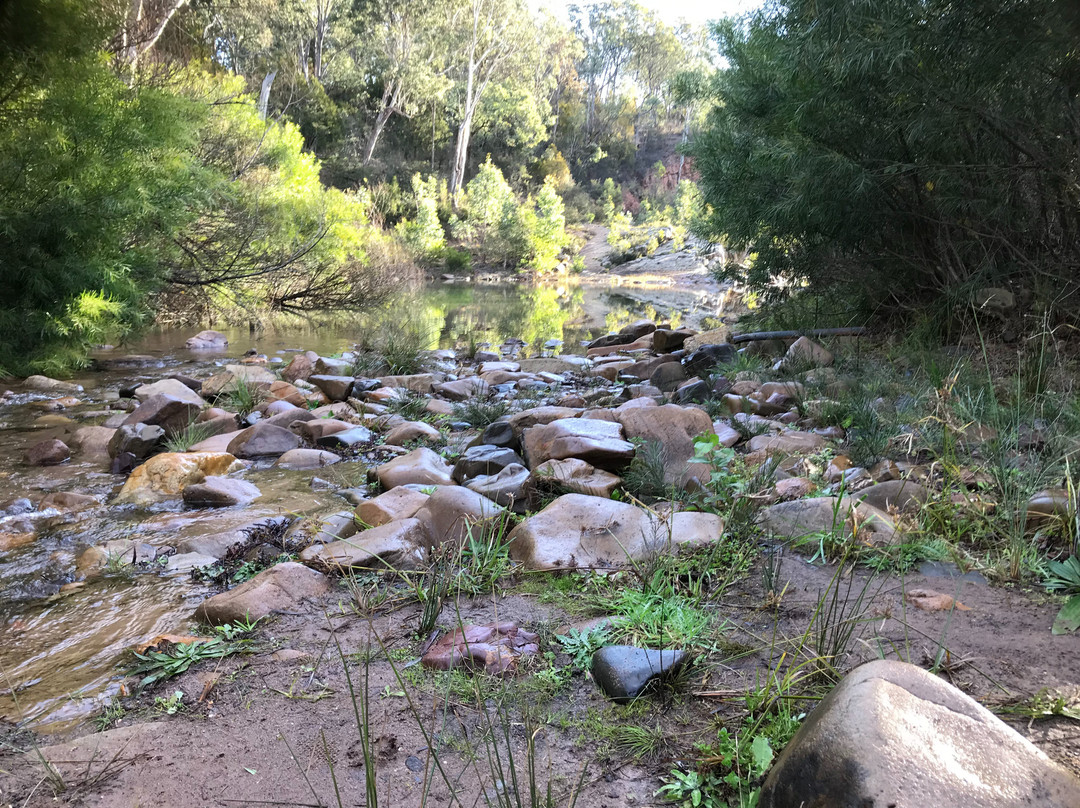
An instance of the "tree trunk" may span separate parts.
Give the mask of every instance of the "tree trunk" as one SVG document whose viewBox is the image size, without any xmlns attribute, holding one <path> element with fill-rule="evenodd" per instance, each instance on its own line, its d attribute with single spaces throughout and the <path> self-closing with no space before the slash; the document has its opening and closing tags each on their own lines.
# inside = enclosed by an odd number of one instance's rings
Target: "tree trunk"
<svg viewBox="0 0 1080 808">
<path fill-rule="evenodd" d="M 393 111 L 386 101 L 386 95 L 384 92 L 384 101 L 376 117 L 368 143 L 365 156 L 363 160 L 363 164 L 367 164 L 372 160 L 376 145 L 381 134 Z"/>
<path fill-rule="evenodd" d="M 463 184 L 469 141 L 471 134 L 471 124 L 475 109 L 475 80 L 476 64 L 471 54 L 468 67 L 463 118 L 458 130 L 455 147 L 455 153 L 452 167 L 449 191 L 452 205 L 456 209 Z"/>
</svg>

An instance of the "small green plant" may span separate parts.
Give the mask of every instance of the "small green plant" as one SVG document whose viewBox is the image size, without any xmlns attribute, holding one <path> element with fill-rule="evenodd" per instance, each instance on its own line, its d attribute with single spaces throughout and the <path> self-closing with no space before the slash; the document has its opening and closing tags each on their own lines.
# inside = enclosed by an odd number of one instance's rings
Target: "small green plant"
<svg viewBox="0 0 1080 808">
<path fill-rule="evenodd" d="M 630 465 L 623 474 L 623 486 L 626 491 L 643 500 L 655 500 L 667 497 L 675 493 L 675 487 L 668 485 L 666 478 L 667 450 L 660 441 L 652 440 L 648 441 L 637 441 L 636 451 Z"/>
<path fill-rule="evenodd" d="M 696 770 L 684 771 L 673 768 L 662 787 L 655 792 L 654 796 L 662 797 L 665 801 L 675 804 L 679 808 L 718 808 L 726 804 L 719 801 L 718 795 L 723 785 L 719 776 L 712 771 L 700 772 Z"/>
<path fill-rule="evenodd" d="M 245 419 L 265 399 L 265 391 L 258 385 L 249 383 L 243 379 L 237 378 L 218 398 L 218 404 L 228 410 L 235 413 L 240 420 Z"/>
<path fill-rule="evenodd" d="M 564 652 L 571 656 L 573 665 L 578 669 L 586 672 L 591 669 L 593 655 L 598 650 L 606 645 L 610 644 L 610 637 L 609 630 L 606 625 L 601 624 L 581 631 L 572 627 L 566 635 L 556 635 L 556 639 L 560 644 Z"/>
<path fill-rule="evenodd" d="M 171 696 L 167 697 L 159 696 L 155 698 L 154 705 L 155 710 L 160 713 L 171 716 L 183 711 L 185 706 L 183 703 L 184 694 L 182 690 L 175 690 Z"/>
<path fill-rule="evenodd" d="M 404 418 L 411 421 L 417 421 L 423 419 L 427 414 L 428 397 L 410 390 L 402 388 L 397 390 L 397 397 L 389 399 L 386 403 L 387 410 Z"/>
<path fill-rule="evenodd" d="M 378 351 L 384 359 L 391 375 L 406 375 L 420 373 L 424 368 L 423 353 L 431 343 L 431 335 L 426 326 L 414 323 L 388 325 L 378 343 Z"/>
<path fill-rule="evenodd" d="M 96 727 L 99 732 L 103 732 L 118 725 L 121 720 L 126 716 L 126 710 L 122 704 L 116 700 L 112 700 L 104 707 L 103 711 L 94 718 L 94 722 Z"/>
<path fill-rule="evenodd" d="M 144 674 L 137 685 L 141 689 L 184 673 L 193 665 L 208 659 L 219 659 L 243 652 L 245 646 L 240 643 L 226 643 L 216 638 L 211 640 L 170 644 L 156 650 L 150 648 L 144 653 L 133 653 L 139 663 L 132 669 L 131 674 Z"/>
<path fill-rule="evenodd" d="M 227 641 L 239 640 L 250 637 L 257 629 L 258 625 L 262 618 L 251 620 L 249 616 L 232 622 L 214 626 L 214 631 Z"/>
<path fill-rule="evenodd" d="M 181 453 L 186 452 L 193 446 L 207 439 L 215 434 L 215 427 L 208 422 L 200 422 L 194 421 L 180 431 L 167 438 L 164 445 L 167 452 Z"/>
<path fill-rule="evenodd" d="M 482 395 L 477 395 L 463 402 L 453 404 L 453 416 L 455 420 L 463 421 L 476 428 L 483 428 L 506 415 L 510 409 L 508 402 L 498 398 L 493 394 L 489 393 Z"/>
<path fill-rule="evenodd" d="M 457 562 L 460 570 L 455 580 L 455 587 L 458 592 L 467 596 L 488 595 L 494 592 L 498 583 L 509 571 L 511 566 L 505 536 L 509 528 L 509 517 L 504 515 L 501 519 L 500 524 L 493 529 L 482 524 L 467 524 L 467 532 Z"/>
</svg>

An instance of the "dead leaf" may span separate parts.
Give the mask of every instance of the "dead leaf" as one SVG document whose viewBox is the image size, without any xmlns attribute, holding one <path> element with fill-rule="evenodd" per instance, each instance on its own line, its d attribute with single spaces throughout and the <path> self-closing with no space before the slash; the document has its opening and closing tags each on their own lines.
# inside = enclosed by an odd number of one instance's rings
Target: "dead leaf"
<svg viewBox="0 0 1080 808">
<path fill-rule="evenodd" d="M 961 611 L 967 611 L 971 609 L 948 595 L 925 589 L 914 589 L 908 591 L 906 595 L 907 602 L 920 610 L 929 611 L 942 611 L 955 609 Z"/>
<path fill-rule="evenodd" d="M 168 634 L 160 634 L 149 641 L 136 646 L 136 652 L 140 654 L 144 654 L 149 650 L 163 650 L 160 646 L 187 644 L 194 643 L 209 642 L 210 638 L 191 636 L 187 636 Z"/>
</svg>

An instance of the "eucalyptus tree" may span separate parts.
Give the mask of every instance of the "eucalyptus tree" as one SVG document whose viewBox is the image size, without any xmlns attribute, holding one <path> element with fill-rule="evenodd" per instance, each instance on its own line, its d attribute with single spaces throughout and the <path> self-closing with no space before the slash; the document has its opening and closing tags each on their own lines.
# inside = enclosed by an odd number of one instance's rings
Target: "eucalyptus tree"
<svg viewBox="0 0 1080 808">
<path fill-rule="evenodd" d="M 456 82 L 454 93 L 457 100 L 457 128 L 453 150 L 449 187 L 451 198 L 456 204 L 464 183 L 474 120 L 481 102 L 492 83 L 513 68 L 513 59 L 526 45 L 529 34 L 533 33 L 531 17 L 521 0 L 465 0 L 455 11 L 450 20 L 450 30 L 454 36 L 451 47 L 451 73 Z"/>
<path fill-rule="evenodd" d="M 411 117 L 445 96 L 450 84 L 447 74 L 447 47 L 450 34 L 446 28 L 451 9 L 449 0 L 431 0 L 427 2 L 412 0 L 367 0 L 360 4 L 353 23 L 358 32 L 353 57 L 366 73 L 366 83 L 377 88 L 378 99 L 364 150 L 363 163 L 370 162 L 383 131 L 393 116 Z"/>
</svg>

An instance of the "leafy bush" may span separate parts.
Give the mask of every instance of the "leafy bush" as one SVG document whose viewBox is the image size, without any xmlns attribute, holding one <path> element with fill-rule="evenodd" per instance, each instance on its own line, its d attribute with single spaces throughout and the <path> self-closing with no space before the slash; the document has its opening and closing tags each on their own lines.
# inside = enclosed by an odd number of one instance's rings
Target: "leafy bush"
<svg viewBox="0 0 1080 808">
<path fill-rule="evenodd" d="M 448 248 L 445 251 L 445 264 L 447 272 L 456 273 L 468 273 L 471 269 L 471 256 L 467 251 Z"/>
<path fill-rule="evenodd" d="M 1075 91 L 1080 72 L 1074 49 L 1080 30 L 1078 6 L 1053 0 L 897 3 L 886 0 L 795 0 L 766 6 L 742 23 L 725 22 L 715 30 L 722 56 L 731 67 L 719 73 L 714 88 L 721 101 L 711 111 L 708 126 L 692 147 L 710 215 L 699 229 L 709 238 L 727 234 L 729 243 L 752 245 L 758 254 L 744 277 L 757 288 L 779 295 L 776 275 L 794 283 L 805 280 L 817 287 L 871 288 L 878 299 L 913 303 L 948 290 L 961 296 L 974 286 L 999 284 L 1011 278 L 1050 287 L 1063 310 L 1078 289 L 1080 240 L 1061 236 L 1080 230 L 1080 211 L 1073 194 L 1079 177 L 1074 145 L 1080 137 L 1080 100 Z"/>
</svg>

